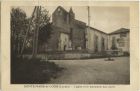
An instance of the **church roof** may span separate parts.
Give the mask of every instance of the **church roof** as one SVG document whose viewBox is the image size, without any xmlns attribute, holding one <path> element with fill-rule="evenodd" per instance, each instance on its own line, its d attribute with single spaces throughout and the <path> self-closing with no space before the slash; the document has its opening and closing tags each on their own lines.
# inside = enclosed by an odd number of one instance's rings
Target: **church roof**
<svg viewBox="0 0 140 91">
<path fill-rule="evenodd" d="M 129 29 L 123 28 L 121 28 L 115 31 L 110 33 L 106 33 L 102 31 L 92 27 L 90 27 L 91 29 L 99 32 L 105 34 L 118 34 L 122 33 L 129 32 Z M 79 20 L 74 19 L 74 23 L 79 25 L 83 27 L 88 27 L 90 26 L 86 26 L 86 23 Z M 65 12 L 67 13 L 72 12 L 73 12 L 72 8 L 70 8 L 69 12 L 65 10 L 62 6 L 58 6 L 56 10 L 52 13 L 55 13 L 56 11 L 57 9 L 58 11 L 58 7 L 59 8 Z M 53 27 L 53 28 L 57 28 L 58 30 L 58 31 L 67 33 L 69 32 L 64 30 L 64 29 L 54 26 Z"/>
<path fill-rule="evenodd" d="M 58 6 L 53 13 L 57 12 L 55 11 L 59 9 L 57 8 L 59 8 L 65 12 L 67 13 L 69 12 L 65 10 L 62 6 Z"/>
<path fill-rule="evenodd" d="M 86 23 L 79 20 L 74 19 L 74 23 L 82 27 L 86 27 Z"/>
<path fill-rule="evenodd" d="M 113 32 L 109 33 L 110 34 L 117 34 L 129 32 L 129 29 L 123 28 L 121 28 Z"/>
<path fill-rule="evenodd" d="M 104 32 L 95 28 L 91 27 L 89 28 L 92 29 L 101 33 L 106 34 L 108 34 Z M 87 27 L 89 27 L 88 25 Z"/>
</svg>

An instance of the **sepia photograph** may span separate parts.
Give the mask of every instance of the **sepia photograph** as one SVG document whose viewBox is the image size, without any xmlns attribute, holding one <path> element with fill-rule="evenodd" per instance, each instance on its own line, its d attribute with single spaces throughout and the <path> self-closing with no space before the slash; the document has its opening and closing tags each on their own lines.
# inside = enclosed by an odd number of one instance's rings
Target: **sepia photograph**
<svg viewBox="0 0 140 91">
<path fill-rule="evenodd" d="M 27 91 L 31 90 L 36 91 L 57 91 L 94 91 L 104 90 L 111 91 L 137 91 L 138 87 L 138 82 L 139 54 L 138 50 L 139 40 L 138 42 L 139 34 L 139 21 L 138 23 L 139 6 L 138 2 L 130 2 L 122 1 L 124 2 L 112 1 L 46 1 L 27 1 L 18 1 L 12 2 L 6 1 L 1 3 L 1 58 L 1 83 L 2 91 Z"/>
<path fill-rule="evenodd" d="M 11 7 L 10 17 L 11 31 L 11 84 L 130 84 L 130 53 L 129 49 L 130 47 L 129 43 L 130 39 L 130 32 L 129 7 L 107 7 L 85 6 L 52 6 L 54 7 L 46 6 L 25 6 L 15 7 Z"/>
</svg>

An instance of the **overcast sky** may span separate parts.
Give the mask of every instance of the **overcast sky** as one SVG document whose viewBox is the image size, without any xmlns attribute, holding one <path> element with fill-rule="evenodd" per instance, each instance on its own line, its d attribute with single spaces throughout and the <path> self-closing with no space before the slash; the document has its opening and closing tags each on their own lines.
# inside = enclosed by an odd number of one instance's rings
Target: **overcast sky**
<svg viewBox="0 0 140 91">
<path fill-rule="evenodd" d="M 129 16 L 129 8 L 127 7 L 97 7 L 94 6 L 90 7 L 90 26 L 98 29 L 107 33 L 109 33 L 123 27 L 124 28 L 129 28 L 130 23 Z M 73 11 L 75 14 L 75 18 L 78 20 L 80 20 L 86 23 L 88 22 L 88 14 L 87 7 L 85 6 L 72 6 Z M 33 12 L 34 7 L 28 6 L 30 7 L 18 7 L 22 9 L 26 12 L 26 13 L 28 17 L 30 17 L 32 12 Z M 57 7 L 58 6 L 47 6 L 49 7 L 44 7 L 49 11 L 50 15 L 51 15 Z M 69 11 L 70 7 L 62 7 L 68 11 Z"/>
</svg>

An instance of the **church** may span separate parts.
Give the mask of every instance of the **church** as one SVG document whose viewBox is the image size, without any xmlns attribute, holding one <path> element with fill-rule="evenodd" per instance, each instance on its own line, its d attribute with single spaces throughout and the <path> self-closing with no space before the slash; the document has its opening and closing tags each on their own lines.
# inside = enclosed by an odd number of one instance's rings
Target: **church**
<svg viewBox="0 0 140 91">
<path fill-rule="evenodd" d="M 51 37 L 48 42 L 43 49 L 46 49 L 43 51 L 76 51 L 78 50 L 92 52 L 94 53 L 99 52 L 103 52 L 107 50 L 111 50 L 112 48 L 112 46 L 116 45 L 114 50 L 119 49 L 123 50 L 121 51 L 129 52 L 129 29 L 127 29 L 123 28 L 114 32 L 110 33 L 106 33 L 104 32 L 87 25 L 86 23 L 79 20 L 75 19 L 75 14 L 72 9 L 71 7 L 69 11 L 66 11 L 63 7 L 59 6 L 55 9 L 55 10 L 52 15 L 52 27 L 53 31 L 52 32 Z M 119 47 L 119 45 L 121 45 L 124 47 Z M 122 37 L 124 38 L 125 40 L 122 39 Z M 121 36 L 121 38 L 117 36 Z M 125 35 L 126 33 L 126 37 L 124 35 Z M 114 42 L 115 40 L 115 44 Z"/>
<path fill-rule="evenodd" d="M 52 36 L 49 40 L 48 44 L 47 45 L 47 51 L 59 51 L 76 50 L 85 50 L 86 48 L 86 41 L 85 37 L 86 37 L 85 33 L 86 29 L 86 23 L 83 22 L 75 19 L 75 15 L 71 7 L 69 11 L 69 12 L 64 9 L 64 8 L 60 6 L 53 12 L 52 17 L 52 26 L 53 32 L 51 36 Z"/>
</svg>

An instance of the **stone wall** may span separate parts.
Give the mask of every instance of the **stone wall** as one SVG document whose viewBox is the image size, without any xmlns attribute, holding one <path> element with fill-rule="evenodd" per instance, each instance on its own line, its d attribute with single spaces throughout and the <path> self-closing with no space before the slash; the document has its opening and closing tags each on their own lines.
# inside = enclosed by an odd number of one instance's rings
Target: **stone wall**
<svg viewBox="0 0 140 91">
<path fill-rule="evenodd" d="M 116 48 L 125 52 L 128 52 L 129 54 L 129 50 L 130 44 L 129 45 L 130 37 L 129 32 L 127 32 L 126 35 L 127 36 L 121 37 L 121 33 L 119 34 L 113 34 L 109 35 L 109 39 L 108 48 L 111 49 L 113 48 L 111 48 L 112 46 L 112 42 L 114 37 L 115 46 L 118 47 Z"/>
<path fill-rule="evenodd" d="M 75 50 L 81 49 L 85 49 L 85 37 L 86 23 L 79 21 L 75 19 L 74 14 L 71 8 L 69 12 L 68 12 L 61 7 L 58 7 L 54 12 L 52 16 L 52 19 L 53 25 L 58 27 L 62 29 L 59 29 L 63 31 L 58 31 L 63 33 L 64 32 L 68 34 L 69 38 L 70 42 L 71 40 L 72 49 Z M 57 29 L 58 28 L 54 29 L 57 30 Z M 62 40 L 64 39 L 59 39 Z"/>
<path fill-rule="evenodd" d="M 100 52 L 104 51 L 108 49 L 108 34 L 102 32 L 96 29 L 89 27 L 91 28 L 87 27 L 87 37 L 88 35 L 87 39 L 88 41 L 87 42 L 87 46 L 88 50 L 95 52 Z"/>
<path fill-rule="evenodd" d="M 72 46 L 74 50 L 78 50 L 78 48 L 83 49 L 85 49 L 86 46 L 84 45 L 86 44 L 85 37 L 86 24 L 80 24 L 79 22 L 75 21 L 73 23 L 72 29 L 71 27 L 72 31 Z"/>
<path fill-rule="evenodd" d="M 53 25 L 59 27 L 63 29 L 69 33 L 70 32 L 70 28 L 69 24 L 70 26 L 69 21 L 69 13 L 61 7 L 58 7 L 52 15 L 52 19 Z"/>
</svg>

